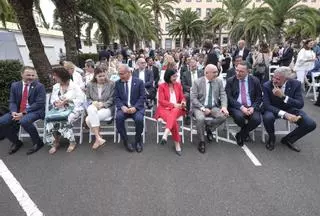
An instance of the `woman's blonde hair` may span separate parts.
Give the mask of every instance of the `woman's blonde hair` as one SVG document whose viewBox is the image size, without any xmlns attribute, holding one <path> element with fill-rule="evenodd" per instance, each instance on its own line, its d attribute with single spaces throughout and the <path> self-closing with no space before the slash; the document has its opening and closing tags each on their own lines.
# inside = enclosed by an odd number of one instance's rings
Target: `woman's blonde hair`
<svg viewBox="0 0 320 216">
<path fill-rule="evenodd" d="M 75 66 L 72 62 L 68 61 L 65 61 L 63 66 L 65 66 L 63 67 L 67 70 L 76 68 L 75 67 Z"/>
</svg>

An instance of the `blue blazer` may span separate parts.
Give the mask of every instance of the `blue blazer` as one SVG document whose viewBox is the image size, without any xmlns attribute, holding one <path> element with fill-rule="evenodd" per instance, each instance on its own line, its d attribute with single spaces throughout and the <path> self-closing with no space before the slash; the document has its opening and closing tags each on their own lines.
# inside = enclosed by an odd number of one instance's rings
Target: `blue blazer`
<svg viewBox="0 0 320 216">
<path fill-rule="evenodd" d="M 146 89 L 153 87 L 154 78 L 153 73 L 153 71 L 149 70 L 146 69 L 145 72 L 145 80 L 144 84 L 145 88 L 148 88 Z M 132 76 L 138 78 L 139 78 L 139 70 L 134 70 Z"/>
<path fill-rule="evenodd" d="M 269 111 L 275 114 L 277 116 L 280 110 L 289 111 L 299 110 L 303 108 L 304 104 L 304 102 L 301 89 L 301 82 L 297 80 L 292 79 L 288 79 L 286 84 L 285 91 L 285 95 L 289 97 L 289 99 L 287 103 L 283 103 L 285 101 L 278 97 L 273 95 L 272 90 L 273 90 L 273 86 L 272 81 L 267 81 L 269 82 L 264 83 L 263 88 L 263 100 L 265 111 Z"/>
<path fill-rule="evenodd" d="M 145 109 L 144 105 L 145 99 L 145 87 L 143 81 L 138 78 L 134 77 L 132 77 L 131 90 L 131 95 L 130 102 L 131 106 L 136 108 L 138 112 L 140 112 L 144 114 Z M 122 105 L 123 106 L 128 106 L 127 102 L 127 98 L 125 94 L 125 89 L 124 84 L 121 80 L 117 80 L 119 81 L 116 81 L 115 90 L 115 101 L 117 109 L 117 110 L 121 110 Z"/>
<path fill-rule="evenodd" d="M 262 101 L 262 91 L 261 87 L 260 82 L 257 78 L 251 75 L 248 75 L 248 90 L 250 97 L 251 102 L 252 104 L 251 106 L 256 110 L 260 110 L 260 108 Z M 226 84 L 226 88 L 225 88 L 228 100 L 228 108 L 233 108 L 240 109 L 241 105 L 237 100 L 239 96 L 240 92 L 239 91 L 239 80 L 235 77 L 237 76 L 233 76 L 228 79 Z"/>
<path fill-rule="evenodd" d="M 43 117 L 45 116 L 46 93 L 46 91 L 44 85 L 37 81 L 35 81 L 30 84 L 30 86 L 28 94 L 28 105 L 26 111 L 28 113 L 36 113 Z M 20 81 L 12 83 L 11 87 L 9 103 L 9 108 L 11 113 L 14 112 L 19 112 L 20 106 L 20 105 L 22 98 L 23 85 L 22 81 Z"/>
</svg>

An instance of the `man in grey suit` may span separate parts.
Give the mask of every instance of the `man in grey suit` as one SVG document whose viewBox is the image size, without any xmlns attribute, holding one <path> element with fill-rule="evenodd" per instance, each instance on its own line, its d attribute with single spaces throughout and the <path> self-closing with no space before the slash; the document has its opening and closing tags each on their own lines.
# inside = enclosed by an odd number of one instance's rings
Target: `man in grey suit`
<svg viewBox="0 0 320 216">
<path fill-rule="evenodd" d="M 196 59 L 192 58 L 189 63 L 189 69 L 184 71 L 182 74 L 181 81 L 183 88 L 184 95 L 186 99 L 186 106 L 187 114 L 185 118 L 185 124 L 188 125 L 190 124 L 190 118 L 189 114 L 190 108 L 190 90 L 194 81 L 203 76 L 204 76 L 203 71 L 204 70 L 199 70 L 197 66 L 197 62 Z"/>
<path fill-rule="evenodd" d="M 212 141 L 213 139 L 212 130 L 216 129 L 220 125 L 225 122 L 229 114 L 227 107 L 227 98 L 226 93 L 224 89 L 222 80 L 218 78 L 218 70 L 216 66 L 212 64 L 208 64 L 205 68 L 205 76 L 198 79 L 194 82 L 191 91 L 192 112 L 196 119 L 197 123 L 197 131 L 200 141 L 198 148 L 201 153 L 205 153 L 205 142 L 204 133 L 206 129 L 208 141 Z M 206 120 L 207 117 L 210 117 L 210 119 Z"/>
</svg>

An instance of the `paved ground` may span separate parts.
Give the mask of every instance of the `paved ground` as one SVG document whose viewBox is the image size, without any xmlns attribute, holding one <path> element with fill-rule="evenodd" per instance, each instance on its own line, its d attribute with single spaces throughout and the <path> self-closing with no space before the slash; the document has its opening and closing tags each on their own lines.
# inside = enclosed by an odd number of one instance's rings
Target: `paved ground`
<svg viewBox="0 0 320 216">
<path fill-rule="evenodd" d="M 179 157 L 174 154 L 170 141 L 167 146 L 160 146 L 155 144 L 155 123 L 147 121 L 148 131 L 145 148 L 142 154 L 130 154 L 125 151 L 122 145 L 110 142 L 100 150 L 95 152 L 91 150 L 86 137 L 83 144 L 73 153 L 68 154 L 62 149 L 53 156 L 47 155 L 48 148 L 43 148 L 40 152 L 30 156 L 24 155 L 31 144 L 29 140 L 17 154 L 10 156 L 6 155 L 10 144 L 6 141 L 0 141 L 0 157 L 34 202 L 43 213 L 48 216 L 185 216 L 222 216 L 226 215 L 241 216 L 312 216 L 320 215 L 320 166 L 320 155 L 319 128 L 298 143 L 302 148 L 302 153 L 296 153 L 279 144 L 273 152 L 268 152 L 260 141 L 260 133 L 256 133 L 257 142 L 246 144 L 263 165 L 257 168 L 240 147 L 227 143 L 212 143 L 208 146 L 206 154 L 202 155 L 196 149 L 196 145 L 187 141 L 183 148 L 183 156 Z M 0 179 L 0 216 L 19 216 L 25 214 L 18 202 L 1 177 Z M 305 109 L 318 123 L 320 122 L 319 109 L 307 101 Z"/>
</svg>

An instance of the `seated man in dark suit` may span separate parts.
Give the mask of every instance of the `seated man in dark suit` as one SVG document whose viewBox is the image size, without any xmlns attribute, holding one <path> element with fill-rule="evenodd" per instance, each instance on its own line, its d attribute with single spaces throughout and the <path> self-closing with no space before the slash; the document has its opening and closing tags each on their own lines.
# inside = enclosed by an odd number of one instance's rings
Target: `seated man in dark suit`
<svg viewBox="0 0 320 216">
<path fill-rule="evenodd" d="M 148 109 L 152 108 L 152 101 L 154 101 L 156 96 L 156 90 L 154 86 L 154 80 L 153 71 L 147 69 L 147 64 L 144 58 L 139 58 L 137 61 L 138 69 L 134 70 L 132 75 L 137 78 L 143 81 L 144 82 L 146 97 L 146 105 L 148 108 Z"/>
<path fill-rule="evenodd" d="M 280 67 L 275 70 L 274 75 L 271 81 L 264 83 L 263 88 L 263 99 L 264 107 L 265 111 L 263 116 L 263 120 L 265 128 L 269 136 L 266 146 L 267 150 L 273 150 L 275 142 L 275 134 L 274 123 L 277 118 L 282 118 L 287 120 L 293 123 L 296 123 L 298 127 L 291 132 L 289 134 L 282 138 L 281 143 L 286 144 L 292 151 L 300 152 L 300 149 L 294 144 L 296 141 L 315 129 L 316 127 L 316 123 L 306 113 L 301 110 L 304 106 L 304 102 L 301 89 L 301 84 L 299 81 L 289 78 L 291 74 L 291 69 L 288 67 Z"/>
<path fill-rule="evenodd" d="M 229 69 L 228 69 L 226 73 L 227 73 L 226 78 L 227 79 L 235 75 L 236 75 L 236 68 L 239 64 L 243 62 L 242 57 L 243 56 L 236 56 L 233 63 L 233 67 Z"/>
<path fill-rule="evenodd" d="M 193 58 L 192 57 L 189 63 L 189 69 L 183 72 L 181 79 L 181 81 L 183 88 L 184 95 L 186 99 L 186 106 L 187 114 L 185 118 L 185 122 L 187 126 L 188 125 L 190 124 L 190 118 L 189 114 L 190 108 L 190 92 L 192 85 L 193 82 L 194 84 L 194 81 L 203 76 L 204 76 L 203 70 L 199 70 L 197 66 L 197 61 Z"/>
<path fill-rule="evenodd" d="M 6 132 L 5 136 L 13 143 L 8 154 L 12 154 L 18 151 L 23 144 L 18 138 L 17 133 L 16 126 L 17 124 L 23 127 L 26 132 L 29 133 L 33 143 L 33 147 L 29 150 L 27 152 L 28 155 L 33 153 L 37 151 L 43 147 L 43 142 L 39 135 L 37 130 L 33 123 L 38 120 L 44 118 L 45 114 L 45 109 L 46 93 L 44 85 L 43 85 L 36 80 L 37 75 L 33 67 L 24 67 L 21 73 L 22 81 L 14 82 L 11 86 L 9 105 L 10 112 L 0 117 L 0 129 L 1 131 L 5 130 Z"/>
<path fill-rule="evenodd" d="M 262 102 L 262 92 L 259 80 L 255 77 L 248 74 L 248 69 L 246 63 L 239 63 L 236 69 L 236 75 L 232 77 L 227 80 L 226 89 L 227 96 L 228 100 L 228 109 L 230 114 L 233 118 L 235 122 L 241 129 L 236 135 L 237 144 L 240 146 L 243 146 L 245 138 L 248 137 L 250 131 L 254 130 L 261 122 L 260 110 L 260 106 Z"/>
<path fill-rule="evenodd" d="M 143 150 L 141 133 L 142 134 L 144 126 L 144 114 L 145 110 L 144 106 L 145 98 L 145 89 L 143 81 L 138 78 L 132 76 L 130 70 L 128 66 L 121 64 L 118 69 L 119 73 L 120 80 L 116 81 L 115 90 L 115 101 L 117 110 L 116 117 L 116 124 L 117 130 L 120 134 L 121 138 L 123 141 L 124 145 L 129 152 L 133 152 L 135 147 L 136 151 L 139 152 Z M 135 143 L 133 144 L 128 143 L 128 139 L 126 130 L 125 125 L 125 121 L 127 118 L 131 118 L 134 120 L 136 133 L 135 138 Z"/>
</svg>

